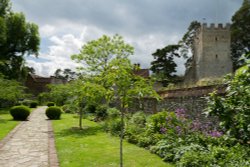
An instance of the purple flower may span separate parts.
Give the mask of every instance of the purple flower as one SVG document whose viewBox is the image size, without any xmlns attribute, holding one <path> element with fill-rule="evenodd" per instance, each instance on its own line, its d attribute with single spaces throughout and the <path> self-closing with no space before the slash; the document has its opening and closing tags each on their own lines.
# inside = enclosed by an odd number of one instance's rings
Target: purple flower
<svg viewBox="0 0 250 167">
<path fill-rule="evenodd" d="M 176 131 L 178 134 L 179 136 L 182 132 L 182 128 L 180 126 L 176 126 Z"/>
<path fill-rule="evenodd" d="M 166 133 L 167 129 L 165 127 L 161 127 L 160 130 L 161 133 L 164 134 Z"/>
<path fill-rule="evenodd" d="M 185 115 L 186 111 L 185 110 L 180 108 L 181 109 L 177 109 L 176 108 L 175 113 L 178 118 L 184 118 L 187 116 Z"/>
<path fill-rule="evenodd" d="M 223 133 L 215 130 L 213 131 L 212 131 L 208 134 L 212 137 L 216 137 L 214 138 L 220 137 L 224 134 Z"/>
</svg>

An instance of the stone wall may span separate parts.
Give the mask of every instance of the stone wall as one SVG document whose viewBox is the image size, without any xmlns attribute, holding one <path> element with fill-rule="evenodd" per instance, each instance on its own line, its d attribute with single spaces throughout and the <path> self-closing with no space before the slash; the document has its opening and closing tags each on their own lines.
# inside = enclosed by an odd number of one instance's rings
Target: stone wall
<svg viewBox="0 0 250 167">
<path fill-rule="evenodd" d="M 221 77 L 229 73 L 232 73 L 232 63 L 230 49 L 231 38 L 230 33 L 230 24 L 226 24 L 225 26 L 222 24 L 215 25 L 215 24 L 208 25 L 204 23 L 197 32 L 193 42 L 193 53 L 192 68 L 187 70 L 185 77 L 185 83 L 196 82 L 202 79 L 207 78 L 216 78 Z"/>
<path fill-rule="evenodd" d="M 218 94 L 223 95 L 225 94 L 226 85 L 214 85 L 212 86 L 207 86 L 188 88 L 172 90 L 170 90 L 158 92 L 162 99 L 161 101 L 157 101 L 156 99 L 150 98 L 145 98 L 141 100 L 135 100 L 133 104 L 131 106 L 130 111 L 134 112 L 142 110 L 147 113 L 153 114 L 162 111 L 162 110 L 173 111 L 180 108 L 185 109 L 188 115 L 191 119 L 198 119 L 204 122 L 209 121 L 218 121 L 214 118 L 206 118 L 204 114 L 203 113 L 207 107 L 207 101 L 206 97 L 208 97 L 209 93 L 213 92 L 216 89 Z"/>
</svg>

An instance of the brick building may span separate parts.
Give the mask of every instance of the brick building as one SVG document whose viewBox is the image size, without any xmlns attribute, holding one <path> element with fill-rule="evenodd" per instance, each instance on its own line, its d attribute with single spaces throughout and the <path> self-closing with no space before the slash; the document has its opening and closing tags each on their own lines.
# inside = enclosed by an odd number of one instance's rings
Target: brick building
<svg viewBox="0 0 250 167">
<path fill-rule="evenodd" d="M 66 80 L 56 78 L 52 76 L 48 77 L 42 77 L 37 75 L 31 74 L 29 74 L 25 83 L 25 85 L 28 89 L 28 92 L 33 94 L 34 95 L 38 95 L 40 93 L 48 91 L 47 85 L 50 84 L 63 84 L 67 82 Z"/>
</svg>

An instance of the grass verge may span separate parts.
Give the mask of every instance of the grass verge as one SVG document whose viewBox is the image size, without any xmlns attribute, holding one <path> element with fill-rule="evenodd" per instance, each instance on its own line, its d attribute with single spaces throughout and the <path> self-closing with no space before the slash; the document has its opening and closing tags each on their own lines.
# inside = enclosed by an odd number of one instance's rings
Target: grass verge
<svg viewBox="0 0 250 167">
<path fill-rule="evenodd" d="M 83 120 L 84 129 L 80 130 L 76 127 L 78 124 L 78 118 L 74 118 L 74 115 L 70 114 L 63 114 L 61 120 L 57 120 L 53 121 L 53 126 L 55 134 L 56 145 L 58 156 L 60 163 L 60 167 L 115 167 L 119 166 L 119 138 L 111 136 L 103 131 L 100 125 L 96 123 L 87 120 Z M 128 143 L 124 141 L 124 167 L 169 167 L 173 165 L 165 163 L 157 156 L 144 149 Z"/>
<path fill-rule="evenodd" d="M 16 125 L 20 122 L 18 121 L 13 121 L 13 119 L 11 115 L 9 113 L 9 109 L 1 109 L 0 112 L 0 140 L 2 140 Z"/>
</svg>

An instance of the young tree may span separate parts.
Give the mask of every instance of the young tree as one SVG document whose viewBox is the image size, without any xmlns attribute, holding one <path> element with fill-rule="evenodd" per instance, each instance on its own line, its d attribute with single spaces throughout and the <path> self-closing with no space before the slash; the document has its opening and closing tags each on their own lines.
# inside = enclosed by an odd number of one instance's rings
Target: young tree
<svg viewBox="0 0 250 167">
<path fill-rule="evenodd" d="M 26 69 L 24 56 L 32 54 L 38 55 L 40 41 L 38 29 L 38 26 L 33 23 L 26 22 L 25 17 L 23 13 L 14 13 L 11 9 L 10 0 L 0 0 L 0 31 L 1 29 L 0 36 L 0 61 L 2 62 L 0 65 L 0 70 L 4 75 L 10 79 L 15 79 L 22 80 L 27 73 L 27 69 Z"/>
<path fill-rule="evenodd" d="M 131 63 L 128 58 L 128 56 L 133 54 L 133 47 L 128 44 L 124 42 L 121 36 L 117 35 L 110 37 L 104 35 L 104 36 L 97 40 L 91 41 L 84 45 L 82 49 L 80 54 L 71 56 L 73 59 L 84 64 L 85 73 L 89 74 L 92 77 L 88 77 L 82 80 L 80 84 L 81 86 L 79 96 L 78 96 L 80 100 L 84 105 L 81 106 L 82 109 L 86 104 L 92 104 L 94 100 L 94 102 L 102 103 L 104 101 L 107 103 L 112 100 L 120 101 L 121 120 L 122 124 L 121 126 L 120 145 L 120 166 L 123 166 L 123 154 L 124 119 L 124 115 L 127 111 L 129 104 L 134 98 L 139 97 L 144 97 L 148 95 L 157 96 L 156 92 L 152 88 L 152 83 L 144 79 L 133 74 L 133 67 Z"/>
<path fill-rule="evenodd" d="M 139 76 L 136 76 L 133 72 L 133 66 L 128 58 L 114 58 L 108 65 L 107 71 L 104 76 L 103 74 L 105 80 L 109 83 L 109 85 L 113 87 L 114 96 L 113 99 L 120 102 L 121 122 L 120 144 L 120 167 L 124 166 L 123 165 L 123 147 L 124 127 L 124 116 L 128 111 L 129 105 L 135 98 L 150 97 L 158 97 L 157 93 L 154 90 L 151 82 Z"/>
<path fill-rule="evenodd" d="M 177 77 L 176 76 L 174 73 L 176 72 L 176 68 L 177 66 L 173 59 L 176 57 L 180 57 L 178 50 L 180 47 L 180 45 L 169 45 L 161 49 L 157 49 L 155 53 L 151 54 L 153 55 L 155 60 L 151 62 L 151 68 L 150 68 L 158 77 L 164 86 L 166 86 L 170 83 L 175 81 L 173 80 Z"/>
<path fill-rule="evenodd" d="M 244 62 L 244 59 L 239 59 L 241 56 L 249 52 L 250 50 L 250 20 L 250 1 L 248 0 L 244 0 L 242 5 L 238 11 L 234 14 L 232 18 L 231 33 L 231 49 L 232 57 L 234 68 L 235 70 L 241 66 Z"/>
</svg>

